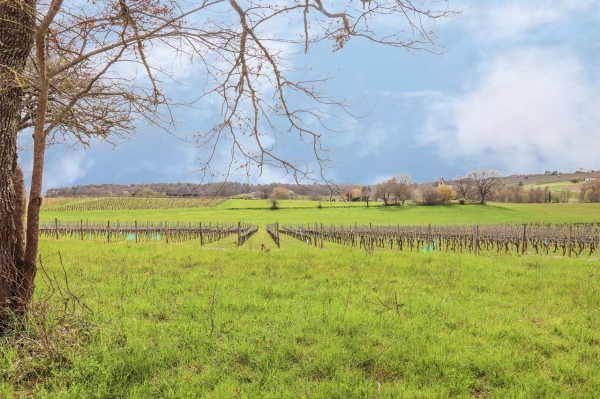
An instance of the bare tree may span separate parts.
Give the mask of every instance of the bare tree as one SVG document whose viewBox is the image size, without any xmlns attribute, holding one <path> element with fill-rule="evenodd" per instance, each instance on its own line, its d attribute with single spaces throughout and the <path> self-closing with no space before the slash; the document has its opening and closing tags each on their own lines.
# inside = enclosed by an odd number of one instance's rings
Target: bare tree
<svg viewBox="0 0 600 399">
<path fill-rule="evenodd" d="M 428 205 L 433 205 L 439 202 L 440 200 L 437 189 L 434 187 L 429 186 L 427 187 L 423 187 L 421 190 L 423 197 L 423 202 Z"/>
<path fill-rule="evenodd" d="M 480 204 L 485 204 L 486 203 L 485 199 L 488 194 L 492 192 L 495 188 L 501 186 L 501 182 L 500 178 L 502 177 L 502 173 L 496 170 L 479 169 L 479 170 L 472 171 L 467 174 L 467 178 L 471 179 L 475 188 L 480 196 Z"/>
<path fill-rule="evenodd" d="M 372 190 L 370 186 L 368 184 L 367 186 L 363 186 L 361 189 L 361 200 L 364 202 L 366 202 L 366 206 L 369 207 L 369 202 L 371 198 Z"/>
<path fill-rule="evenodd" d="M 473 186 L 473 180 L 468 177 L 460 176 L 462 175 L 457 175 L 453 180 L 454 189 L 455 189 L 457 193 L 461 195 L 462 199 L 467 199 L 467 196 L 470 192 Z"/>
<path fill-rule="evenodd" d="M 224 174 L 236 168 L 261 171 L 267 165 L 281 167 L 299 180 L 315 171 L 323 177 L 322 169 L 329 162 L 321 144 L 321 134 L 335 128 L 328 124 L 334 107 L 346 112 L 345 104 L 326 95 L 317 88 L 328 80 L 305 76 L 293 66 L 287 57 L 291 52 L 281 50 L 283 44 L 308 52 L 312 43 L 331 39 L 334 51 L 341 50 L 350 39 L 361 39 L 384 45 L 411 50 L 437 51 L 432 27 L 436 19 L 456 15 L 445 0 L 364 2 L 326 5 L 320 0 L 284 3 L 267 0 L 242 3 L 235 0 L 168 1 L 164 0 L 114 0 L 63 4 L 63 0 L 2 0 L 0 5 L 0 303 L 2 320 L 9 321 L 9 314 L 22 315 L 30 303 L 34 288 L 45 150 L 64 133 L 86 144 L 93 133 L 106 139 L 113 133 L 128 131 L 127 118 L 149 114 L 166 115 L 165 123 L 170 123 L 168 110 L 163 114 L 156 113 L 159 107 L 173 105 L 165 95 L 161 81 L 172 80 L 172 73 L 153 52 L 158 50 L 167 51 L 203 71 L 203 93 L 195 100 L 220 104 L 220 122 L 207 132 L 196 135 L 195 140 L 207 153 L 200 161 L 205 173 L 212 173 L 209 166 L 222 142 L 230 144 L 230 160 Z M 24 214 L 16 205 L 19 190 L 14 187 L 22 178 L 16 164 L 16 139 L 19 128 L 33 127 L 33 163 L 27 219 L 26 239 L 22 238 L 17 227 Z M 287 158 L 279 143 L 285 135 L 309 146 L 315 155 L 316 170 L 307 162 Z M 122 124 L 107 125 L 100 119 L 110 111 L 112 100 L 126 113 Z M 273 33 L 273 23 L 278 20 L 297 24 L 302 35 Z M 26 61 L 31 53 L 31 69 L 25 70 Z"/>
<path fill-rule="evenodd" d="M 391 179 L 380 183 L 376 185 L 375 193 L 375 197 L 384 201 L 384 206 L 388 206 L 390 202 L 393 198 L 394 193 L 394 189 L 396 184 L 393 179 Z"/>
<path fill-rule="evenodd" d="M 411 175 L 406 173 L 402 173 L 395 176 L 392 180 L 391 188 L 394 200 L 397 205 L 403 206 L 406 200 L 410 199 L 413 190 L 410 184 L 413 184 L 413 180 Z"/>
</svg>

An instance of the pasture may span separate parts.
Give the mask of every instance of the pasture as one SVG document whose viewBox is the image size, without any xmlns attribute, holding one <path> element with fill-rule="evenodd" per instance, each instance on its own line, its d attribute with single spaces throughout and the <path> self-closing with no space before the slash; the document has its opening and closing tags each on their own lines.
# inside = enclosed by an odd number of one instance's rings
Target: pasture
<svg viewBox="0 0 600 399">
<path fill-rule="evenodd" d="M 287 201 L 277 210 L 268 210 L 268 201 L 231 200 L 212 208 L 165 209 L 82 212 L 41 212 L 44 220 L 136 221 L 245 222 L 259 224 L 261 229 L 239 248 L 233 235 L 200 247 L 198 241 L 131 243 L 42 238 L 40 247 L 41 263 L 37 279 L 36 306 L 37 323 L 32 322 L 22 334 L 0 338 L 0 392 L 7 397 L 71 398 L 76 397 L 115 398 L 259 398 L 538 397 L 597 397 L 600 393 L 600 261 L 593 256 L 580 259 L 517 253 L 483 255 L 365 250 L 326 242 L 324 250 L 282 234 L 278 249 L 264 229 L 266 222 L 296 223 L 461 224 L 598 222 L 599 204 L 502 204 L 425 207 L 340 206 L 306 201 Z"/>
</svg>

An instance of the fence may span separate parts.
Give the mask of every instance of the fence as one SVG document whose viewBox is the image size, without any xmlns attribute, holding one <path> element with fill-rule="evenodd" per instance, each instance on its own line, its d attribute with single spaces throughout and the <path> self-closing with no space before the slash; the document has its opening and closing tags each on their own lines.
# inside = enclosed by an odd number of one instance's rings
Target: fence
<svg viewBox="0 0 600 399">
<path fill-rule="evenodd" d="M 600 242 L 600 224 L 590 224 L 536 225 L 532 224 L 514 225 L 485 225 L 441 226 L 424 225 L 420 226 L 379 226 L 370 224 L 358 226 L 331 225 L 327 226 L 317 223 L 309 225 L 299 224 L 279 226 L 277 233 L 282 233 L 304 241 L 308 244 L 323 248 L 325 241 L 372 250 L 376 248 L 388 248 L 392 249 L 429 252 L 438 251 L 471 252 L 476 254 L 483 250 L 488 251 L 505 252 L 514 251 L 523 253 L 530 252 L 550 254 L 558 252 L 570 257 L 574 253 L 577 257 L 582 253 L 592 254 L 597 250 Z"/>
<path fill-rule="evenodd" d="M 61 222 L 56 218 L 54 222 L 40 223 L 40 236 L 55 238 L 68 237 L 83 240 L 91 240 L 103 237 L 109 242 L 127 241 L 142 242 L 156 241 L 175 242 L 181 242 L 189 240 L 199 240 L 200 245 L 211 243 L 233 234 L 238 234 L 238 245 L 242 245 L 258 230 L 258 226 L 240 222 L 236 225 L 232 224 L 227 224 L 195 222 L 161 222 L 157 223 L 149 222 L 105 222 L 73 221 Z"/>
</svg>

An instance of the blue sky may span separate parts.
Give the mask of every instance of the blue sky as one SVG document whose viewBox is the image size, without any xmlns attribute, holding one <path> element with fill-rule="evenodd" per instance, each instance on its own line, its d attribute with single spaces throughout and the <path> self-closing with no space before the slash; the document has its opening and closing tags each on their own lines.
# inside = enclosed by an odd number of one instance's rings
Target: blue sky
<svg viewBox="0 0 600 399">
<path fill-rule="evenodd" d="M 453 3 L 466 11 L 461 16 L 438 22 L 437 31 L 443 54 L 435 55 L 424 52 L 411 54 L 399 49 L 387 48 L 352 39 L 341 51 L 331 52 L 331 43 L 316 46 L 298 62 L 311 66 L 316 73 L 328 73 L 334 80 L 325 88 L 328 93 L 356 104 L 355 113 L 369 113 L 359 122 L 347 122 L 341 126 L 345 133 L 324 134 L 324 141 L 337 165 L 327 171 L 327 176 L 338 182 L 373 184 L 402 172 L 409 173 L 418 181 L 429 181 L 439 177 L 450 178 L 477 168 L 497 169 L 505 174 L 538 172 L 546 170 L 574 171 L 579 168 L 600 169 L 600 0 L 473 0 L 473 4 Z M 140 134 L 115 148 L 100 144 L 86 150 L 56 146 L 48 149 L 44 188 L 96 183 L 199 182 L 198 161 L 201 151 L 169 135 L 140 126 Z M 181 136 L 210 128 L 210 118 L 183 109 L 178 116 L 177 134 Z M 262 176 L 250 176 L 250 182 L 290 181 L 290 177 L 277 170 L 265 170 Z M 307 151 L 292 145 L 285 152 L 292 157 L 304 157 Z M 246 181 L 245 176 L 231 179 Z"/>
</svg>

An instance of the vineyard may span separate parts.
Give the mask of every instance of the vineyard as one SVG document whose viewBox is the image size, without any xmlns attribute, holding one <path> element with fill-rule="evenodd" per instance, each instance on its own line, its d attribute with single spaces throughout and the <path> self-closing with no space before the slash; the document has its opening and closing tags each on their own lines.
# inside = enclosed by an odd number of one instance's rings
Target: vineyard
<svg viewBox="0 0 600 399">
<path fill-rule="evenodd" d="M 324 248 L 324 241 L 371 250 L 387 248 L 391 249 L 430 252 L 436 251 L 471 252 L 476 254 L 482 251 L 509 252 L 552 254 L 567 256 L 586 254 L 590 255 L 597 251 L 600 241 L 600 224 L 522 225 L 504 225 L 436 226 L 429 225 L 415 226 L 382 226 L 370 225 L 355 226 L 334 225 L 326 226 L 317 223 L 313 225 L 295 224 L 278 226 L 277 232 L 271 225 L 270 235 L 278 243 L 280 233 L 288 235 L 312 245 Z"/>
<path fill-rule="evenodd" d="M 42 211 L 65 212 L 115 211 L 128 210 L 144 210 L 167 209 L 200 208 L 214 207 L 223 203 L 226 199 L 216 198 L 153 198 L 131 197 L 92 197 L 88 198 L 83 198 L 65 199 L 52 202 L 42 208 Z"/>
<path fill-rule="evenodd" d="M 151 222 L 128 222 L 122 223 L 118 222 L 86 222 L 82 220 L 78 222 L 60 222 L 56 220 L 45 224 L 40 224 L 40 235 L 45 237 L 58 239 L 63 238 L 69 238 L 83 240 L 94 240 L 100 238 L 104 239 L 108 242 L 131 241 L 136 243 L 140 242 L 161 241 L 176 243 L 191 240 L 198 240 L 201 245 L 212 243 L 233 234 L 237 234 L 237 245 L 242 245 L 258 230 L 258 226 L 239 222 L 235 224 L 228 224 L 193 222 L 182 223 L 178 222 L 161 222 L 156 224 Z"/>
</svg>

